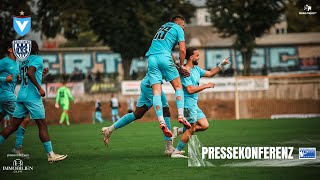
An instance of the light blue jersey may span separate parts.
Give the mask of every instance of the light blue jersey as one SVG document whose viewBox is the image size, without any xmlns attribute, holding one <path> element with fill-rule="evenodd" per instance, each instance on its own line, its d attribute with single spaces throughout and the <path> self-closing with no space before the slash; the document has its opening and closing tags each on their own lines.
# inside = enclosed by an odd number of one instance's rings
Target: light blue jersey
<svg viewBox="0 0 320 180">
<path fill-rule="evenodd" d="M 194 86 L 199 86 L 201 76 L 202 77 L 203 77 L 206 71 L 197 66 L 194 66 L 194 67 L 190 69 L 190 75 L 191 76 L 187 77 L 180 76 L 183 87 L 184 93 L 184 105 L 186 108 L 190 108 L 194 106 L 193 105 L 197 104 L 198 98 L 198 93 L 190 94 L 187 92 L 186 87 L 191 85 Z"/>
<path fill-rule="evenodd" d="M 30 118 L 36 120 L 41 120 L 45 118 L 45 111 L 43 103 L 39 92 L 35 85 L 29 80 L 27 75 L 28 69 L 32 66 L 36 68 L 35 76 L 38 83 L 41 87 L 42 82 L 43 64 L 43 58 L 37 55 L 30 55 L 27 59 L 21 62 L 19 66 L 20 70 L 20 75 L 22 80 L 19 92 L 18 94 L 16 107 L 14 112 L 13 117 L 18 118 L 24 118 L 29 114 L 30 114 Z"/>
<path fill-rule="evenodd" d="M 30 55 L 27 59 L 21 62 L 19 66 L 20 70 L 20 75 L 22 80 L 20 90 L 18 94 L 17 100 L 18 102 L 40 100 L 41 102 L 41 97 L 39 92 L 35 85 L 28 79 L 27 72 L 30 66 L 34 66 L 36 69 L 35 76 L 38 83 L 41 87 L 42 82 L 43 64 L 43 58 L 37 55 Z"/>
<path fill-rule="evenodd" d="M 14 93 L 17 82 L 17 78 L 19 74 L 19 72 L 18 63 L 14 60 L 13 60 L 8 57 L 6 57 L 0 60 L 0 101 L 16 101 L 16 97 Z M 10 75 L 14 76 L 11 82 L 6 82 L 6 77 Z"/>
<path fill-rule="evenodd" d="M 184 36 L 184 32 L 182 28 L 178 25 L 177 24 L 172 22 L 168 22 L 160 27 L 153 39 L 152 43 L 147 53 L 146 54 L 147 57 L 154 54 L 169 54 L 171 57 L 172 49 L 180 42 L 185 41 Z"/>
<path fill-rule="evenodd" d="M 150 79 L 148 75 L 146 75 L 141 82 L 140 86 L 141 92 L 140 96 L 139 97 L 136 105 L 137 107 L 141 107 L 145 105 L 149 108 L 151 108 L 153 105 L 153 94 Z M 165 107 L 169 107 L 169 105 L 164 92 L 162 91 L 161 96 L 161 100 L 164 108 Z"/>
</svg>

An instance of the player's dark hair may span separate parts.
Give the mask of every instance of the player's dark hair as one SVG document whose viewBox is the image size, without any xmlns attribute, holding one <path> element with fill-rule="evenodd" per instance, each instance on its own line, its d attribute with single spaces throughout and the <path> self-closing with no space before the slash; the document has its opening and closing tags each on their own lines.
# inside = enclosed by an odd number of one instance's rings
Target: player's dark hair
<svg viewBox="0 0 320 180">
<path fill-rule="evenodd" d="M 37 55 L 39 52 L 39 47 L 36 41 L 35 40 L 31 40 L 31 50 L 30 54 L 35 55 Z"/>
<path fill-rule="evenodd" d="M 193 52 L 197 50 L 197 49 L 193 47 L 190 47 L 186 49 L 186 58 L 187 60 L 195 53 Z"/>
<path fill-rule="evenodd" d="M 11 48 L 12 48 L 12 41 L 14 40 L 10 39 L 5 39 L 7 40 L 1 41 L 0 46 L 1 46 L 0 49 L 1 47 L 0 52 L 0 58 L 2 58 L 6 55 L 8 55 L 8 49 Z"/>
<path fill-rule="evenodd" d="M 171 18 L 171 22 L 173 22 L 177 20 L 178 19 L 180 19 L 184 21 L 186 19 L 182 16 L 180 15 L 176 15 Z"/>
</svg>

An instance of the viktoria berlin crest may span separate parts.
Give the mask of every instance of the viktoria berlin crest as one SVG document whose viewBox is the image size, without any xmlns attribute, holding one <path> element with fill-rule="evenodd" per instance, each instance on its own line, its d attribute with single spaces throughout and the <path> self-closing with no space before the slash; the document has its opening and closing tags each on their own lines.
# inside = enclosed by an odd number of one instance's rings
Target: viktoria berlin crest
<svg viewBox="0 0 320 180">
<path fill-rule="evenodd" d="M 13 42 L 12 40 L 12 45 L 14 54 L 18 60 L 24 60 L 30 55 L 31 49 L 31 41 L 29 40 L 14 40 Z"/>
<path fill-rule="evenodd" d="M 24 12 L 22 10 L 20 13 L 20 16 L 17 16 L 13 17 L 13 26 L 15 31 L 21 36 L 23 36 L 27 34 L 31 28 L 31 17 L 29 16 L 24 16 Z"/>
</svg>

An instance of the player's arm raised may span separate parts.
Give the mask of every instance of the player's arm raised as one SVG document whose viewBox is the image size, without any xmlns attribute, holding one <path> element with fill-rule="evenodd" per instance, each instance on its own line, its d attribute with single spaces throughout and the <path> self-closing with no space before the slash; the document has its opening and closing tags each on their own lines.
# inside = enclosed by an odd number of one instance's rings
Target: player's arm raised
<svg viewBox="0 0 320 180">
<path fill-rule="evenodd" d="M 46 96 L 45 95 L 45 92 L 42 88 L 38 83 L 34 74 L 36 71 L 36 67 L 32 66 L 30 66 L 28 70 L 27 75 L 31 82 L 35 85 L 39 92 L 42 97 Z"/>
<path fill-rule="evenodd" d="M 209 82 L 209 83 L 199 86 L 195 86 L 191 85 L 187 86 L 186 89 L 189 94 L 192 94 L 200 92 L 204 90 L 204 89 L 211 88 L 212 88 L 216 85 L 213 83 Z"/>
<path fill-rule="evenodd" d="M 209 71 L 206 71 L 203 76 L 206 77 L 212 77 L 218 73 L 226 64 L 229 64 L 229 58 L 231 57 L 229 57 L 225 59 L 221 62 L 220 62 L 218 66 L 214 68 Z"/>
</svg>

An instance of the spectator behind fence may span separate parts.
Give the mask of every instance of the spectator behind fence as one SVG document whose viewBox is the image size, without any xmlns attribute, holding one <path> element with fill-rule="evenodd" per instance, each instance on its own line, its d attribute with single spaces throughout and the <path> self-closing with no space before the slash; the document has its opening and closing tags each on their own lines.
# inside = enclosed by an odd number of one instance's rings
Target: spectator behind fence
<svg viewBox="0 0 320 180">
<path fill-rule="evenodd" d="M 264 76 L 268 75 L 268 70 L 266 64 L 263 64 L 263 66 L 261 70 L 261 74 Z"/>
<path fill-rule="evenodd" d="M 101 103 L 99 99 L 96 99 L 95 108 L 96 109 L 95 114 L 95 120 L 101 123 L 103 123 L 104 120 L 102 118 L 102 110 L 101 106 L 102 107 Z"/>
<path fill-rule="evenodd" d="M 115 94 L 112 94 L 111 96 L 111 100 L 110 105 L 111 109 L 112 121 L 113 123 L 117 121 L 120 117 L 119 116 L 119 108 L 121 107 L 119 102 L 118 99 Z"/>
<path fill-rule="evenodd" d="M 89 69 L 87 76 L 87 80 L 88 82 L 92 82 L 93 80 L 93 75 L 91 71 Z"/>
<path fill-rule="evenodd" d="M 97 82 L 101 82 L 102 78 L 101 72 L 99 71 L 97 71 L 95 81 Z"/>
<path fill-rule="evenodd" d="M 132 113 L 134 110 L 134 105 L 135 101 L 133 97 L 131 95 L 127 100 L 128 109 L 128 113 Z"/>
</svg>

